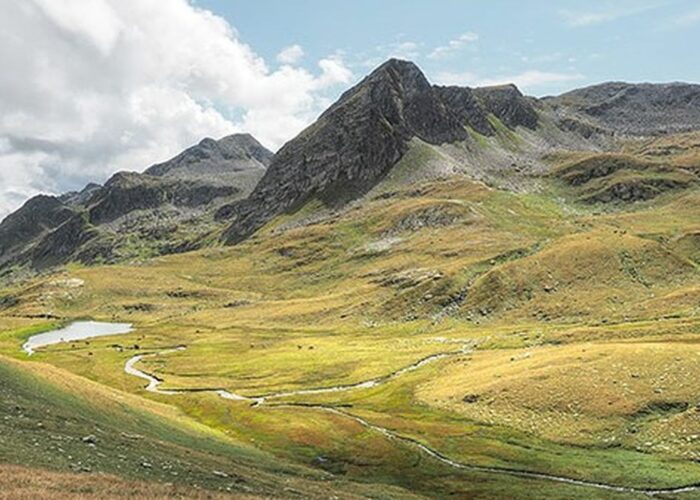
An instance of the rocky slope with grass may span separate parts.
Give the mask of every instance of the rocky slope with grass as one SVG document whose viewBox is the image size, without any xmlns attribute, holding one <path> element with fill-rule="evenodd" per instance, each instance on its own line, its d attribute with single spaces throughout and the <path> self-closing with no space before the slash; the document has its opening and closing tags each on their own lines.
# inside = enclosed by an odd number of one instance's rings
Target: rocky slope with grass
<svg viewBox="0 0 700 500">
<path fill-rule="evenodd" d="M 514 85 L 477 88 L 432 86 L 414 63 L 391 59 L 348 91 L 311 126 L 283 147 L 274 159 L 268 171 L 249 198 L 222 208 L 217 215 L 220 220 L 233 220 L 224 237 L 229 244 L 241 241 L 278 214 L 296 210 L 311 199 L 317 199 L 327 206 L 337 206 L 362 196 L 382 181 L 408 152 L 412 141 L 432 146 L 442 158 L 436 168 L 449 163 L 468 165 L 491 164 L 478 175 L 468 169 L 456 169 L 474 178 L 511 187 L 520 179 L 541 173 L 544 157 L 555 151 L 618 149 L 620 138 L 700 128 L 700 104 L 697 85 L 626 85 L 606 84 L 565 94 L 557 98 L 537 99 L 524 96 Z M 679 182 L 657 182 L 649 189 L 622 189 L 600 199 L 637 199 L 651 196 L 657 190 L 678 187 Z M 444 169 L 434 176 L 445 176 Z M 426 168 L 426 161 L 418 168 Z"/>
</svg>

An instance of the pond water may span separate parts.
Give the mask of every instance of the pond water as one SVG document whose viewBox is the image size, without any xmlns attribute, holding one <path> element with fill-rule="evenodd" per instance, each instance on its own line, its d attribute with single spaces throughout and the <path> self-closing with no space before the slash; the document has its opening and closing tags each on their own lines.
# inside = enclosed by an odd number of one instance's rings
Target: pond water
<svg viewBox="0 0 700 500">
<path fill-rule="evenodd" d="M 88 339 L 98 337 L 129 333 L 133 330 L 132 325 L 127 323 L 110 323 L 90 321 L 77 321 L 63 328 L 35 335 L 29 338 L 21 348 L 29 355 L 33 355 L 36 349 L 50 345 Z"/>
</svg>

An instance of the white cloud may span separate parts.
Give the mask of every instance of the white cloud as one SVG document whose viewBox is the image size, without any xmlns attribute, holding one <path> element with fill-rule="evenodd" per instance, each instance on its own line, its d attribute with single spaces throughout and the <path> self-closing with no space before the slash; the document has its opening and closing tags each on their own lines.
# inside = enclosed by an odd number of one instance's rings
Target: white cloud
<svg viewBox="0 0 700 500">
<path fill-rule="evenodd" d="M 687 12 L 679 17 L 675 18 L 674 23 L 675 25 L 685 27 L 691 26 L 700 23 L 700 9 L 695 10 Z"/>
<path fill-rule="evenodd" d="M 471 32 L 466 32 L 456 38 L 451 40 L 445 45 L 436 47 L 433 51 L 428 54 L 428 58 L 433 59 L 442 59 L 462 49 L 468 45 L 478 41 L 479 37 L 478 34 Z"/>
<path fill-rule="evenodd" d="M 559 11 L 559 14 L 566 24 L 572 27 L 583 27 L 615 21 L 619 19 L 630 17 L 643 13 L 661 6 L 668 2 L 660 1 L 650 3 L 637 0 L 632 1 L 631 0 L 614 3 L 607 3 L 601 8 L 594 10 L 575 10 L 563 9 Z"/>
<path fill-rule="evenodd" d="M 562 54 L 559 52 L 554 52 L 552 53 L 539 54 L 533 56 L 525 55 L 521 56 L 521 61 L 525 63 L 536 64 L 554 63 L 562 58 Z"/>
<path fill-rule="evenodd" d="M 335 93 L 353 77 L 338 54 L 319 60 L 315 72 L 285 64 L 275 71 L 245 43 L 225 20 L 184 0 L 28 0 L 0 3 L 0 60 L 4 61 L 0 79 L 0 218 L 32 194 L 76 189 L 90 180 L 103 181 L 116 170 L 141 170 L 155 162 L 163 160 L 207 136 L 218 137 L 237 131 L 248 131 L 270 148 L 277 148 L 311 122 Z M 288 61 L 302 49 L 288 50 L 286 56 Z"/>
<path fill-rule="evenodd" d="M 574 27 L 581 27 L 612 21 L 622 16 L 620 12 L 611 11 L 607 12 L 588 12 L 563 10 L 559 12 L 561 16 L 568 25 Z"/>
<path fill-rule="evenodd" d="M 539 89 L 546 87 L 553 84 L 558 84 L 576 81 L 582 79 L 583 75 L 576 73 L 545 72 L 537 70 L 529 70 L 516 74 L 493 78 L 485 78 L 471 72 L 457 73 L 446 72 L 438 73 L 436 79 L 436 83 L 443 85 L 456 85 L 474 87 L 478 87 L 513 83 L 521 90 L 527 93 L 535 92 Z"/>
<path fill-rule="evenodd" d="M 304 56 L 304 52 L 301 46 L 297 44 L 286 47 L 280 51 L 276 57 L 277 61 L 283 64 L 295 64 L 299 62 Z"/>
</svg>

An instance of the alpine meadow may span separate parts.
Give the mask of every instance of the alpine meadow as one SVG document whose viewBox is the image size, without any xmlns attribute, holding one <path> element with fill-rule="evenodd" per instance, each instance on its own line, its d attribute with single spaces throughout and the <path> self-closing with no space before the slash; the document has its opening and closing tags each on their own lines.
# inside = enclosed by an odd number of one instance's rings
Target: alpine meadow
<svg viewBox="0 0 700 500">
<path fill-rule="evenodd" d="M 39 117 L 31 130 L 24 120 L 40 105 L 52 118 L 68 111 L 47 92 L 39 103 L 23 104 L 33 90 L 10 96 L 11 76 L 0 77 L 0 169 L 17 173 L 25 166 L 37 191 L 12 207 L 0 225 L 0 498 L 269 498 L 700 499 L 700 84 L 599 82 L 546 95 L 501 81 L 452 82 L 422 64 L 469 64 L 452 53 L 488 42 L 474 33 L 429 54 L 389 54 L 368 66 L 341 63 L 342 51 L 322 64 L 324 76 L 301 76 L 302 47 L 281 51 L 279 74 L 260 66 L 216 66 L 215 74 L 251 72 L 254 91 L 290 96 L 292 83 L 272 89 L 273 81 L 295 77 L 321 109 L 273 152 L 261 134 L 253 110 L 225 135 L 214 125 L 173 158 L 144 155 L 150 163 L 97 172 L 84 187 L 74 184 L 93 172 L 66 159 L 77 150 L 106 169 L 110 152 L 130 147 L 129 124 L 87 113 L 88 120 L 116 141 L 67 139 Z M 0 0 L 0 8 L 26 21 L 56 17 L 55 30 L 77 30 L 43 55 L 75 50 L 81 36 L 107 37 L 94 8 L 120 15 L 121 2 Z M 211 2 L 133 0 L 134 8 L 175 9 L 219 27 L 226 23 Z M 185 84 L 213 90 L 192 100 L 229 120 L 224 99 L 204 68 L 191 67 Z M 125 64 L 121 46 L 151 40 L 123 22 L 108 51 L 93 56 Z M 632 15 L 608 20 L 566 28 L 612 32 L 637 21 Z M 115 66 L 99 74 L 79 71 L 80 78 L 100 80 L 100 89 L 118 85 Z M 117 93 L 84 98 L 80 109 L 102 109 Z M 172 113 L 172 126 L 162 118 L 156 127 L 210 126 Z M 55 157 L 59 165 L 36 172 L 24 160 Z M 231 45 L 256 27 L 253 23 L 240 33 L 230 26 L 221 36 Z M 283 105 L 264 126 L 270 128 L 290 122 Z M 188 62 L 170 45 L 175 66 L 185 72 Z M 17 59 L 0 49 L 0 59 L 10 71 Z M 10 174 L 0 176 L 8 191 L 20 189 Z M 47 72 L 52 65 L 37 54 L 36 66 Z M 65 181 L 43 185 L 42 179 L 63 174 Z M 659 17 L 662 6 L 633 15 Z M 14 36 L 10 25 L 0 21 L 0 35 Z M 200 43 L 183 31 L 181 36 L 197 51 Z M 474 1 L 471 9 L 495 9 Z M 69 85 L 57 75 L 52 86 Z"/>
</svg>

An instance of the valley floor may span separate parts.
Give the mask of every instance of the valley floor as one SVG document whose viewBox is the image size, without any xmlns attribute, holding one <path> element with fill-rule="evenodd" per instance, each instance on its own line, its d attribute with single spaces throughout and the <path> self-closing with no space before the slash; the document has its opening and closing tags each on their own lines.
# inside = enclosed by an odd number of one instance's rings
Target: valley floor
<svg viewBox="0 0 700 500">
<path fill-rule="evenodd" d="M 88 495 L 111 495 L 114 488 L 157 496 L 221 494 L 321 497 L 355 497 L 586 498 L 699 497 L 700 476 L 700 191 L 693 186 L 629 205 L 584 204 L 576 188 L 553 180 L 537 194 L 513 194 L 458 177 L 373 193 L 363 202 L 335 212 L 311 203 L 296 214 L 280 217 L 243 244 L 121 265 L 93 267 L 71 265 L 57 273 L 7 287 L 0 295 L 0 367 L 3 383 L 0 459 L 13 474 L 1 474 L 3 490 L 29 496 L 48 480 L 68 498 L 81 496 L 72 478 L 77 474 Z M 29 336 L 81 318 L 134 324 L 133 333 L 51 346 L 28 358 L 19 349 Z M 589 165 L 577 163 L 562 170 L 570 177 Z"/>
</svg>

